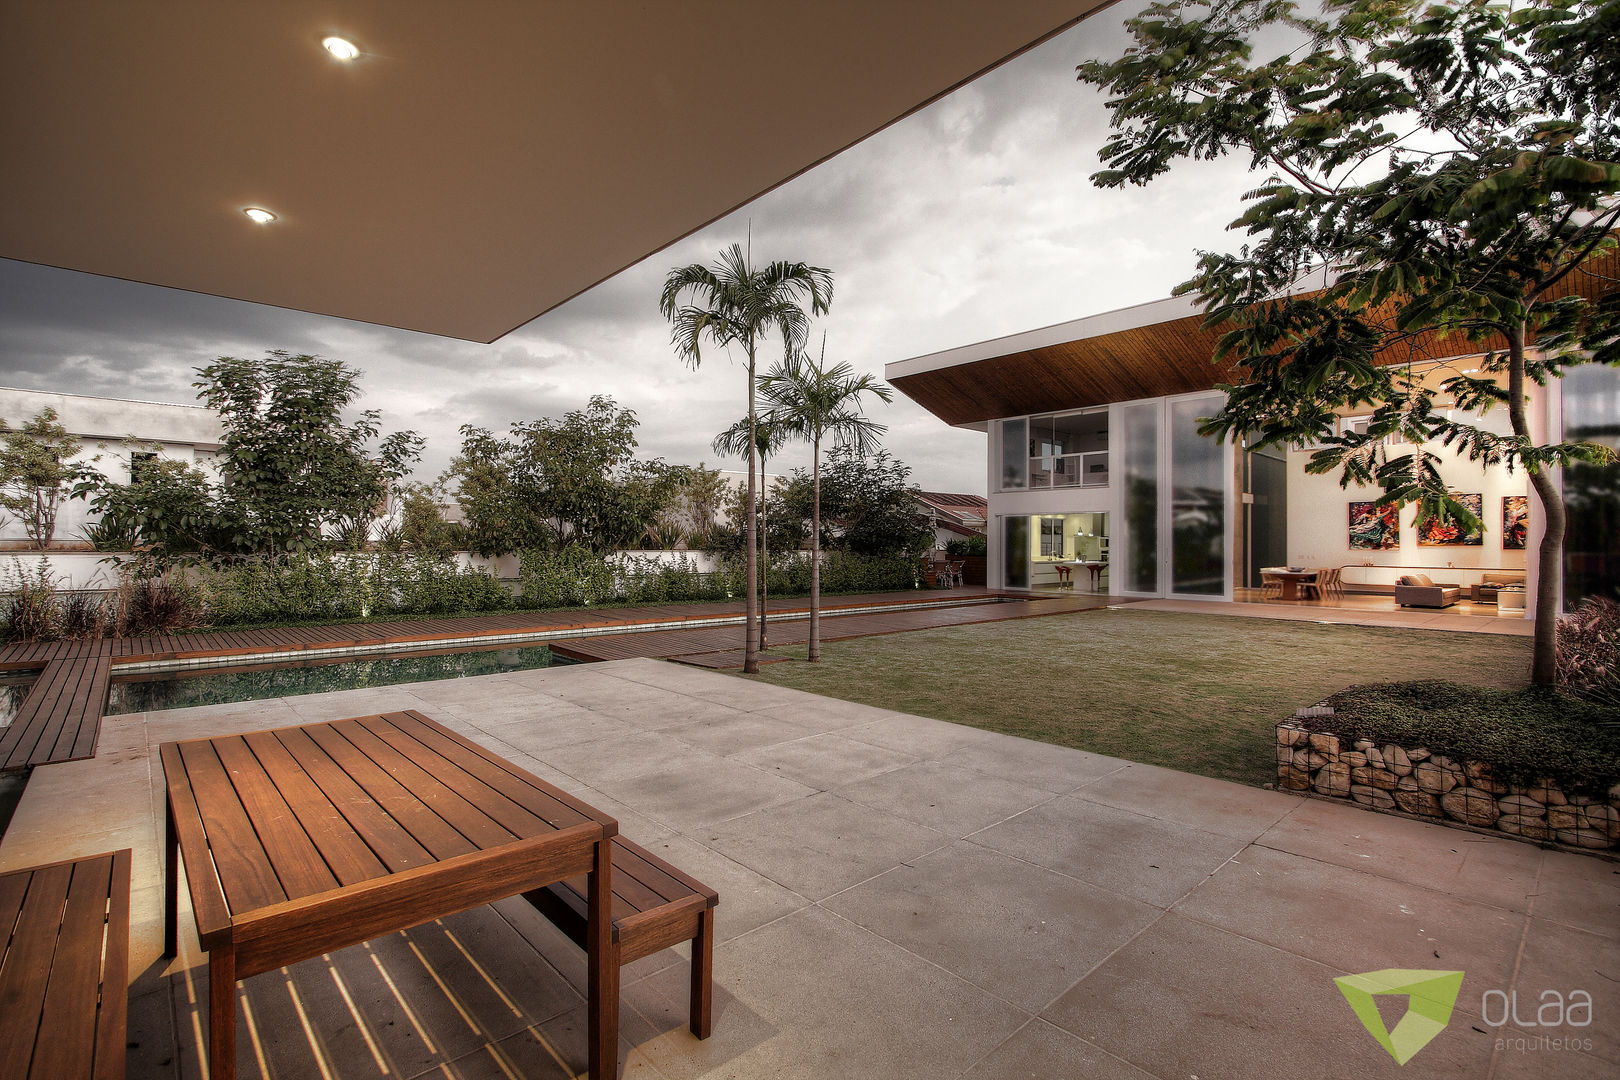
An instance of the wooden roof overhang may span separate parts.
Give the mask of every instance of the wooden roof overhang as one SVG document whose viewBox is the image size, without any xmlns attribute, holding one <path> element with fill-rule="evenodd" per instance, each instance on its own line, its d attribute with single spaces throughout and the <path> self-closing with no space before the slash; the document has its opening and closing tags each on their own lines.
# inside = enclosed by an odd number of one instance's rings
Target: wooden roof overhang
<svg viewBox="0 0 1620 1080">
<path fill-rule="evenodd" d="M 1212 361 L 1220 330 L 1203 328 L 1203 318 L 1188 301 L 1166 300 L 961 349 L 889 365 L 885 377 L 897 389 L 952 426 L 981 427 L 993 419 L 1100 406 L 1118 402 L 1203 391 L 1239 381 L 1240 368 L 1235 364 Z M 1460 333 L 1434 333 L 1389 350 L 1379 361 L 1390 365 L 1476 354 L 1505 346 L 1505 341 L 1477 343 Z M 1620 288 L 1620 258 L 1612 251 L 1591 260 L 1583 270 L 1566 278 L 1553 290 L 1554 297 L 1579 292 L 1597 296 Z M 996 351 L 999 342 L 1008 345 L 1007 351 Z"/>
</svg>

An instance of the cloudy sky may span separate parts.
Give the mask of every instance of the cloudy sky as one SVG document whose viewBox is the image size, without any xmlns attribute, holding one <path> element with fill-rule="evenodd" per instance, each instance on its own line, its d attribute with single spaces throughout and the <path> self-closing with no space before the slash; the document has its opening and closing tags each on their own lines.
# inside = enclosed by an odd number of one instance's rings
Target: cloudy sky
<svg viewBox="0 0 1620 1080">
<path fill-rule="evenodd" d="M 1223 230 L 1252 181 L 1239 162 L 1186 165 L 1148 189 L 1098 191 L 1087 182 L 1108 129 L 1101 96 L 1074 80 L 1075 64 L 1125 47 L 1120 21 L 1138 6 L 1125 3 L 1067 32 L 491 345 L 482 345 L 0 260 L 0 386 L 190 403 L 193 369 L 221 355 L 259 355 L 272 347 L 336 357 L 364 371 L 362 407 L 382 410 L 384 429 L 414 428 L 429 440 L 417 478 L 432 479 L 456 452 L 463 423 L 493 428 L 581 407 L 592 393 L 605 393 L 639 413 L 641 453 L 677 463 L 716 462 L 709 440 L 747 411 L 742 368 L 714 354 L 694 373 L 675 359 L 655 303 L 663 277 L 673 266 L 710 261 L 724 245 L 742 241 L 751 222 L 755 260 L 800 259 L 835 271 L 836 302 L 816 329 L 827 331 L 827 356 L 881 376 L 884 364 L 1159 298 L 1192 273 L 1195 249 L 1233 247 L 1240 241 Z M 913 481 L 935 490 L 985 491 L 984 434 L 953 429 L 899 395 L 892 406 L 875 408 L 890 430 L 885 444 L 913 469 Z M 782 470 L 809 463 L 807 454 L 788 452 L 779 459 Z"/>
</svg>

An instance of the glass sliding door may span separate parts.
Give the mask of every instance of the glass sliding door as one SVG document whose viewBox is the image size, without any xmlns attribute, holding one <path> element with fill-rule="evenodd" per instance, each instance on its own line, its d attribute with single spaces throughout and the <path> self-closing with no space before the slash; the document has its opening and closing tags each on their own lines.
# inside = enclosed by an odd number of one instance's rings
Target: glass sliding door
<svg viewBox="0 0 1620 1080">
<path fill-rule="evenodd" d="M 1220 410 L 1220 398 L 1207 396 L 1170 402 L 1172 503 L 1171 507 L 1172 593 L 1198 595 L 1224 595 L 1226 588 L 1226 510 L 1228 479 L 1225 467 L 1225 444 L 1198 434 L 1199 419 Z"/>
<path fill-rule="evenodd" d="M 1568 517 L 1563 559 L 1563 597 L 1566 612 L 1572 610 L 1588 597 L 1603 596 L 1620 599 L 1620 464 L 1597 465 L 1577 461 L 1564 469 L 1563 482 Z M 1565 440 L 1595 442 L 1620 451 L 1620 371 L 1599 365 L 1587 365 L 1568 369 L 1562 383 L 1563 433 Z M 1531 513 L 1540 513 L 1539 500 L 1532 496 L 1528 501 Z M 1494 507 L 1487 507 L 1488 529 L 1492 514 L 1500 512 Z M 1527 557 L 1534 559 L 1538 552 L 1528 551 Z"/>
<path fill-rule="evenodd" d="M 1159 423 L 1161 407 L 1158 403 L 1127 405 L 1123 410 L 1125 479 L 1123 492 L 1126 533 L 1123 574 L 1120 579 L 1124 592 L 1159 593 Z"/>
<path fill-rule="evenodd" d="M 1003 517 L 1002 548 L 1003 568 L 1002 587 L 1023 589 L 1030 587 L 1031 539 L 1030 518 L 1026 516 Z"/>
</svg>

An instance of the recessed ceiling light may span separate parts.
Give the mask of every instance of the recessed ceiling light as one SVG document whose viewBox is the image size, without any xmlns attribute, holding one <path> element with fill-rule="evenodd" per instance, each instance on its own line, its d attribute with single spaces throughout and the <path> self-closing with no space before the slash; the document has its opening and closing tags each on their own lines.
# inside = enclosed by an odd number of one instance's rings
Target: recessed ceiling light
<svg viewBox="0 0 1620 1080">
<path fill-rule="evenodd" d="M 328 36 L 322 40 L 321 44 L 332 56 L 341 61 L 347 62 L 356 59 L 360 53 L 359 47 L 346 39 L 336 36 Z"/>
<path fill-rule="evenodd" d="M 256 223 L 261 224 L 266 224 L 275 220 L 277 215 L 263 208 L 254 206 L 256 207 L 247 207 L 243 209 L 243 213 Z"/>
</svg>

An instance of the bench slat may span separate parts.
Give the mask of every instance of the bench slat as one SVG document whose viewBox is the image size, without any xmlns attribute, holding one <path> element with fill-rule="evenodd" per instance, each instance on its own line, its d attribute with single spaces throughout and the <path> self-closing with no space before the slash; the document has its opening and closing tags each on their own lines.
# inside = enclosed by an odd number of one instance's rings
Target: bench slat
<svg viewBox="0 0 1620 1080">
<path fill-rule="evenodd" d="M 0 1076 L 22 1080 L 123 1080 L 127 1023 L 130 850 L 0 874 L 0 992 Z"/>
</svg>

